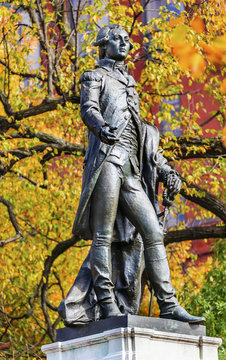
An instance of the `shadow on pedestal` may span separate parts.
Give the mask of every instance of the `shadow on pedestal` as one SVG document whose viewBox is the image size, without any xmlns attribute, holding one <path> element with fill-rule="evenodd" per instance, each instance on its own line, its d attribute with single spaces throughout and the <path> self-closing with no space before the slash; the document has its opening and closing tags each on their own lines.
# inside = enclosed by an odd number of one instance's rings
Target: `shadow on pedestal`
<svg viewBox="0 0 226 360">
<path fill-rule="evenodd" d="M 83 325 L 79 325 L 71 327 L 67 327 L 57 330 L 57 336 L 56 341 L 60 342 L 92 335 L 100 333 L 109 330 L 120 328 L 135 327 L 139 328 L 156 330 L 157 331 L 191 335 L 200 336 L 206 336 L 206 327 L 202 325 L 198 325 L 186 323 L 180 321 L 165 319 L 131 315 L 123 315 L 121 316 L 113 317 L 95 322 L 91 322 Z"/>
</svg>

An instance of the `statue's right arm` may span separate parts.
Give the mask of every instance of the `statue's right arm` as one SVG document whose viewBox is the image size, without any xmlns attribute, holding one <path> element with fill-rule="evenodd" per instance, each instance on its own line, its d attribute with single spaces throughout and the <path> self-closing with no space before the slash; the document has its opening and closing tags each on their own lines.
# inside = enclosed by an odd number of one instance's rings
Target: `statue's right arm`
<svg viewBox="0 0 226 360">
<path fill-rule="evenodd" d="M 103 126 L 105 126 L 105 122 L 101 114 L 99 101 L 102 82 L 102 77 L 99 73 L 95 71 L 87 71 L 82 75 L 80 79 L 81 87 L 80 100 L 82 120 L 88 128 L 91 131 L 98 137 Z"/>
<path fill-rule="evenodd" d="M 117 128 L 111 128 L 104 120 L 101 113 L 100 105 L 99 100 L 100 96 L 103 77 L 101 74 L 94 70 L 92 71 L 87 71 L 82 75 L 80 79 L 81 87 L 81 102 L 80 100 L 81 107 L 81 111 L 82 119 L 85 124 L 88 128 L 91 131 L 103 142 L 107 144 L 112 145 L 119 140 L 115 135 L 113 131 Z"/>
</svg>

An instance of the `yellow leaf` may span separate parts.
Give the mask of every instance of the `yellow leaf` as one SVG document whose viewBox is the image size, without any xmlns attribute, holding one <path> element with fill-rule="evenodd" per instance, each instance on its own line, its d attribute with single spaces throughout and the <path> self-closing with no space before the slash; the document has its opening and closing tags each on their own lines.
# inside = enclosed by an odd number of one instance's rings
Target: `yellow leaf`
<svg viewBox="0 0 226 360">
<path fill-rule="evenodd" d="M 206 67 L 205 61 L 201 55 L 199 54 L 193 54 L 189 60 L 191 72 L 193 76 L 197 78 L 198 77 L 203 73 Z"/>
</svg>

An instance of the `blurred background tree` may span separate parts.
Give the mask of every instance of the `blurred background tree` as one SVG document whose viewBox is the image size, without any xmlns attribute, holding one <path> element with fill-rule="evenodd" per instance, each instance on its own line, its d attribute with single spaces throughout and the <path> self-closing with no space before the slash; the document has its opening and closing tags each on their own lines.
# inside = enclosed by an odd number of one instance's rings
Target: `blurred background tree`
<svg viewBox="0 0 226 360">
<path fill-rule="evenodd" d="M 54 341 L 57 327 L 63 326 L 57 312 L 58 305 L 69 289 L 89 249 L 90 243 L 72 237 L 71 229 L 80 196 L 83 158 L 87 144 L 87 131 L 80 118 L 79 101 L 79 78 L 84 71 L 95 67 L 98 57 L 97 50 L 92 44 L 100 27 L 108 23 L 118 23 L 127 30 L 135 46 L 128 57 L 128 67 L 137 80 L 141 106 L 141 116 L 147 121 L 159 127 L 162 133 L 161 145 L 164 149 L 164 155 L 181 174 L 183 181 L 181 193 L 171 211 L 165 242 L 167 246 L 173 281 L 182 304 L 194 313 L 207 315 L 209 336 L 222 336 L 223 284 L 221 280 L 224 273 L 222 256 L 210 257 L 212 249 L 219 255 L 222 251 L 222 242 L 212 242 L 212 248 L 202 262 L 198 259 L 194 244 L 203 239 L 225 238 L 226 207 L 223 195 L 226 136 L 224 126 L 226 81 L 224 77 L 225 71 L 225 12 L 223 1 L 212 0 L 204 2 L 189 0 L 181 2 L 162 2 L 165 6 L 153 8 L 154 1 L 147 1 L 142 4 L 136 1 L 120 2 L 116 0 L 87 2 L 83 0 L 15 0 L 1 3 L 0 14 L 1 27 L 0 34 L 0 212 L 0 357 L 8 359 L 40 358 L 40 344 Z M 150 294 L 146 289 L 139 314 L 148 315 Z M 152 315 L 159 315 L 155 302 L 152 309 Z"/>
</svg>

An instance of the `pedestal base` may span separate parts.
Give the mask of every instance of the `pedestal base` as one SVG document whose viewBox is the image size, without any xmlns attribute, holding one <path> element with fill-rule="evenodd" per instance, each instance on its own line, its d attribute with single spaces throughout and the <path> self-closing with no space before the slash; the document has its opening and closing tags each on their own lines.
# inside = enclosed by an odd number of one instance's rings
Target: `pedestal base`
<svg viewBox="0 0 226 360">
<path fill-rule="evenodd" d="M 162 320 L 168 322 L 168 327 L 170 327 L 171 331 L 160 331 L 152 328 L 132 326 L 122 327 L 116 327 L 118 321 L 119 325 L 122 319 L 111 320 L 116 323 L 114 328 L 90 335 L 76 338 L 64 341 L 59 341 L 42 347 L 42 351 L 47 354 L 47 360 L 153 360 L 218 360 L 217 350 L 221 343 L 221 339 L 208 337 L 204 335 L 194 335 L 183 333 L 178 333 L 172 332 L 173 327 L 177 329 L 179 325 L 190 327 L 190 325 L 170 320 L 155 319 L 155 328 L 159 320 L 160 328 L 162 328 Z M 76 330 L 76 328 L 72 329 L 59 329 L 62 336 L 62 331 L 67 332 L 71 336 L 70 330 Z M 126 322 L 131 322 L 133 317 L 135 323 L 138 317 L 133 316 Z M 110 323 L 111 319 L 101 321 L 106 324 Z M 88 328 L 92 324 L 88 324 L 83 326 Z M 203 325 L 199 330 L 203 334 Z M 99 327 L 101 322 L 97 322 Z M 124 317 L 128 320 L 128 316 Z M 196 333 L 198 331 L 196 325 Z"/>
</svg>

